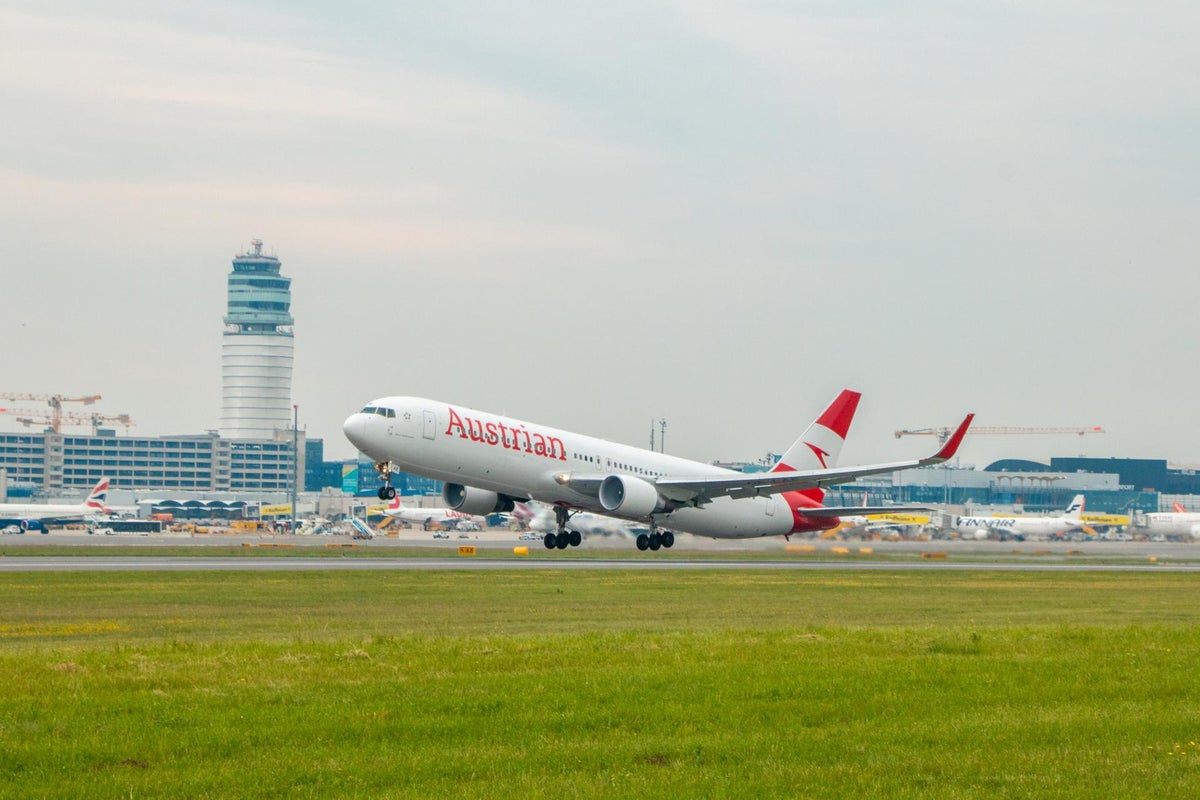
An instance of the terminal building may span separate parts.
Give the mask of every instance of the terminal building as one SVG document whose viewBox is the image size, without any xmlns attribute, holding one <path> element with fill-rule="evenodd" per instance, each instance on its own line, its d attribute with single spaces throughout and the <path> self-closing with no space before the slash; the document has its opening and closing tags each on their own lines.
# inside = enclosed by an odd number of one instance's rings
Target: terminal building
<svg viewBox="0 0 1200 800">
<path fill-rule="evenodd" d="M 59 433 L 0 433 L 0 470 L 6 472 L 9 490 L 51 496 L 89 489 L 98 481 L 107 477 L 114 489 L 144 490 L 148 489 L 205 492 L 274 492 L 291 490 L 295 474 L 305 475 L 304 459 L 309 445 L 302 431 L 297 433 L 297 452 L 294 459 L 292 431 L 281 431 L 274 439 L 230 440 L 213 433 L 157 437 L 101 435 L 78 435 Z"/>
</svg>

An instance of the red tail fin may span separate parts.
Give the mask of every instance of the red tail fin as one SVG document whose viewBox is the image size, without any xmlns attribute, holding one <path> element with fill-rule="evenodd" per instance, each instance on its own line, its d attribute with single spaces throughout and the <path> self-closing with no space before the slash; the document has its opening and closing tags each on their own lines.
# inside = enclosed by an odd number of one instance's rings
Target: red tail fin
<svg viewBox="0 0 1200 800">
<path fill-rule="evenodd" d="M 828 469 L 835 466 L 861 397 L 861 393 L 845 388 L 792 445 L 773 468 L 773 472 L 816 469 Z M 820 488 L 801 490 L 800 494 L 819 504 L 823 500 L 824 490 Z"/>
<path fill-rule="evenodd" d="M 854 416 L 861 394 L 851 390 L 843 390 L 788 450 L 774 467 L 773 472 L 810 469 L 822 469 L 834 467 Z"/>
</svg>

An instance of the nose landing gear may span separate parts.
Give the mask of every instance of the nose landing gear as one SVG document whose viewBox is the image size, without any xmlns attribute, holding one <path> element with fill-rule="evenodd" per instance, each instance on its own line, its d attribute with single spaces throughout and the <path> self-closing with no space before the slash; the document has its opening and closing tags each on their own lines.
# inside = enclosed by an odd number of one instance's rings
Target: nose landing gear
<svg viewBox="0 0 1200 800">
<path fill-rule="evenodd" d="M 391 478 L 393 471 L 393 465 L 389 462 L 379 462 L 375 464 L 375 468 L 379 474 L 380 479 L 384 481 L 384 485 L 380 487 L 377 493 L 378 498 L 382 501 L 394 499 L 396 494 L 395 490 L 391 484 Z"/>
</svg>

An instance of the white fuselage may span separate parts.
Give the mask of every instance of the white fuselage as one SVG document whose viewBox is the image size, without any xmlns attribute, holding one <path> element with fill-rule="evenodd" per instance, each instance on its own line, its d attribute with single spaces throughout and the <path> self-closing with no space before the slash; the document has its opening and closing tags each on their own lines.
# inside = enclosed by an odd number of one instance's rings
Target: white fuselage
<svg viewBox="0 0 1200 800">
<path fill-rule="evenodd" d="M 427 524 L 436 523 L 444 525 L 455 525 L 462 522 L 470 522 L 481 526 L 485 522 L 482 518 L 447 508 L 435 507 L 426 508 L 414 507 L 401 507 L 399 508 L 388 508 L 383 512 L 385 516 L 394 518 L 410 524 Z"/>
<path fill-rule="evenodd" d="M 1029 539 L 1042 539 L 1081 528 L 1083 524 L 1078 518 L 1058 517 L 968 517 L 958 516 L 953 527 L 961 533 L 985 539 L 989 534 L 1016 536 Z"/>
<path fill-rule="evenodd" d="M 586 512 L 579 512 L 570 517 L 570 527 L 586 535 L 596 534 L 605 535 L 628 535 L 632 530 L 633 523 L 628 521 Z M 542 534 L 555 532 L 558 527 L 553 513 L 547 509 L 529 521 L 528 526 L 530 530 Z"/>
<path fill-rule="evenodd" d="M 1146 524 L 1145 531 L 1152 535 L 1161 535 L 1166 536 L 1200 538 L 1200 513 L 1184 512 L 1157 512 L 1145 514 L 1145 520 Z"/>
<path fill-rule="evenodd" d="M 482 489 L 517 499 L 529 499 L 615 516 L 603 509 L 597 496 L 578 492 L 554 479 L 564 473 L 591 476 L 622 474 L 652 481 L 657 476 L 698 476 L 738 474 L 723 468 L 451 404 L 417 397 L 390 397 L 374 401 L 368 406 L 387 413 L 356 413 L 346 420 L 344 431 L 353 444 L 377 462 L 390 462 L 402 471 L 450 483 Z M 720 497 L 700 507 L 685 507 L 666 514 L 656 514 L 653 522 L 668 528 L 716 538 L 743 538 L 787 534 L 794 529 L 793 513 L 784 495 L 738 499 Z M 621 517 L 644 523 L 650 519 Z"/>
<path fill-rule="evenodd" d="M 22 521 L 30 522 L 35 521 L 57 521 L 80 520 L 104 513 L 102 509 L 91 507 L 85 504 L 57 504 L 6 503 L 0 505 L 0 520 L 17 522 Z"/>
</svg>

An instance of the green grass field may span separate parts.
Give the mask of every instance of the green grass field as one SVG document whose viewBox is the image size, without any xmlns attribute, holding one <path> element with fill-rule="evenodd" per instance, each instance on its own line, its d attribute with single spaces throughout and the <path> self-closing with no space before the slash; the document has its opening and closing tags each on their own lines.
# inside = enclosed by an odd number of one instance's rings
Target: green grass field
<svg viewBox="0 0 1200 800">
<path fill-rule="evenodd" d="M 1200 585 L 1187 574 L 728 571 L 157 573 L 0 574 L 0 797 L 1060 797 L 1195 797 L 1200 783 Z"/>
</svg>

